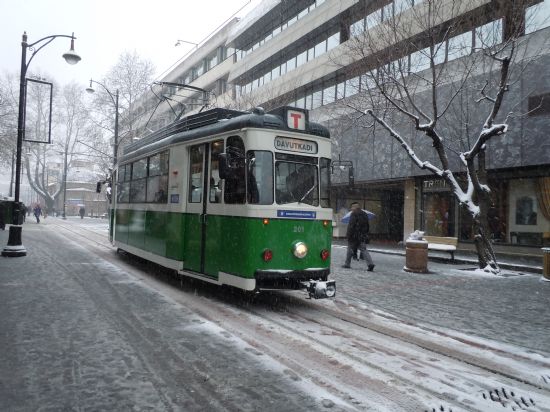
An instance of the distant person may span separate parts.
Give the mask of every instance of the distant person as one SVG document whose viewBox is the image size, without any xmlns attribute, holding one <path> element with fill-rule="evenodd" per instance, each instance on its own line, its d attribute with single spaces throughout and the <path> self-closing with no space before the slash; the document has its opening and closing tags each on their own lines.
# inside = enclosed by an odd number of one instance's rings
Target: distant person
<svg viewBox="0 0 550 412">
<path fill-rule="evenodd" d="M 40 217 L 42 214 L 42 210 L 40 204 L 38 204 L 34 207 L 33 212 L 36 219 L 37 223 L 40 223 Z"/>
<path fill-rule="evenodd" d="M 79 212 L 79 216 L 80 214 L 81 219 L 83 219 L 85 215 L 85 209 L 84 207 L 80 207 Z"/>
<path fill-rule="evenodd" d="M 348 245 L 345 264 L 342 266 L 345 268 L 350 268 L 351 258 L 356 255 L 358 250 L 360 251 L 360 256 L 367 261 L 367 271 L 373 271 L 375 266 L 369 253 L 365 245 L 370 241 L 368 235 L 370 230 L 367 213 L 361 209 L 359 203 L 355 202 L 351 204 L 351 214 L 346 235 L 348 241 Z"/>
</svg>

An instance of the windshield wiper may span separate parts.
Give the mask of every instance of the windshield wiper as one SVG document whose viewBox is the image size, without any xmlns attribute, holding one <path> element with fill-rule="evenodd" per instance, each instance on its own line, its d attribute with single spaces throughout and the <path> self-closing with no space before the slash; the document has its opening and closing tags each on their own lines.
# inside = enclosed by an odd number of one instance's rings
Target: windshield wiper
<svg viewBox="0 0 550 412">
<path fill-rule="evenodd" d="M 317 183 L 316 181 L 313 185 L 304 195 L 298 202 L 299 203 L 301 203 L 312 191 L 317 185 Z"/>
</svg>

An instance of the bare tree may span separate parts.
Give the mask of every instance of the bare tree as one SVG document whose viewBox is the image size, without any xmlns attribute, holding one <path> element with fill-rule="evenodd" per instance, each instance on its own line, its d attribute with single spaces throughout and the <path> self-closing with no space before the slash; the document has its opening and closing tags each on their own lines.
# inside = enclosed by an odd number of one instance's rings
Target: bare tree
<svg viewBox="0 0 550 412">
<path fill-rule="evenodd" d="M 47 211 L 52 211 L 57 198 L 62 192 L 67 179 L 67 174 L 70 169 L 72 161 L 79 153 L 83 146 L 80 141 L 87 139 L 83 134 L 88 122 L 88 114 L 82 103 L 83 91 L 81 85 L 74 82 L 64 86 L 60 95 L 55 97 L 55 133 L 52 145 L 36 144 L 27 144 L 27 151 L 24 160 L 27 177 L 32 188 L 44 201 Z M 47 165 L 57 158 L 62 165 L 58 180 L 61 184 L 56 186 L 54 191 L 49 191 L 51 170 Z M 25 126 L 40 129 L 47 128 L 47 119 L 38 115 L 35 124 Z M 45 96 L 38 95 L 33 97 L 32 102 L 38 106 L 43 105 Z M 45 132 L 36 130 L 37 136 Z M 88 150 L 85 155 L 90 155 Z"/>
<path fill-rule="evenodd" d="M 487 183 L 485 162 L 487 145 L 490 140 L 503 137 L 508 129 L 511 112 L 503 112 L 504 98 L 515 85 L 529 61 L 522 36 L 525 26 L 524 1 L 512 2 L 494 1 L 480 13 L 472 13 L 475 2 L 426 0 L 413 7 L 412 0 L 401 0 L 392 3 L 353 26 L 346 57 L 359 73 L 366 73 L 354 84 L 365 92 L 347 100 L 346 107 L 364 128 L 377 126 L 398 142 L 412 162 L 418 167 L 444 179 L 451 188 L 459 203 L 473 219 L 475 244 L 480 268 L 496 274 L 500 271 L 488 234 L 487 220 L 491 199 L 491 191 Z M 494 20 L 487 24 L 487 16 L 491 16 Z"/>
<path fill-rule="evenodd" d="M 11 165 L 15 151 L 17 134 L 17 116 L 18 84 L 15 76 L 6 72 L 0 79 L 0 164 L 0 168 L 7 167 Z"/>
<path fill-rule="evenodd" d="M 119 148 L 130 142 L 133 137 L 137 120 L 142 116 L 145 109 L 138 111 L 136 105 L 140 96 L 147 91 L 152 81 L 155 69 L 152 62 L 139 56 L 136 51 L 131 52 L 127 51 L 120 55 L 117 64 L 113 66 L 104 78 L 99 81 L 107 88 L 111 95 L 101 86 L 94 86 L 96 91 L 92 108 L 93 113 L 92 117 L 97 125 L 110 135 L 114 134 L 115 108 L 113 98 L 118 89 L 119 95 Z"/>
</svg>

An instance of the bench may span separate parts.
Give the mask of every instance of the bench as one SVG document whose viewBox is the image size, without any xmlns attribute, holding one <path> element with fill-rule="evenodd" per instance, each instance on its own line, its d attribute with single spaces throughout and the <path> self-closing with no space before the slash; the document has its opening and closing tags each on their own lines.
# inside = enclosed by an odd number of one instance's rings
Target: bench
<svg viewBox="0 0 550 412">
<path fill-rule="evenodd" d="M 428 242 L 428 249 L 431 250 L 441 251 L 450 253 L 452 262 L 454 260 L 454 252 L 456 251 L 458 243 L 458 238 L 454 237 L 425 236 L 422 238 Z"/>
</svg>

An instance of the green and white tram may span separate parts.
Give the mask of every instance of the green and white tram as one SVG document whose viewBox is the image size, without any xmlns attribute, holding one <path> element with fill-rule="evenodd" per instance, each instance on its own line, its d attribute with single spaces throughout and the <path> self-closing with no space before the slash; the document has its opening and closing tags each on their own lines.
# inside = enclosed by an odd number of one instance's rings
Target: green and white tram
<svg viewBox="0 0 550 412">
<path fill-rule="evenodd" d="M 252 113 L 215 109 L 184 118 L 125 148 L 116 170 L 110 233 L 114 245 L 118 248 L 189 276 L 222 285 L 228 285 L 246 290 L 307 288 L 313 297 L 334 296 L 335 281 L 329 281 L 332 228 L 332 210 L 329 206 L 331 145 L 328 130 L 319 124 L 309 122 L 307 111 L 284 107 L 268 113 L 257 107 Z"/>
</svg>

